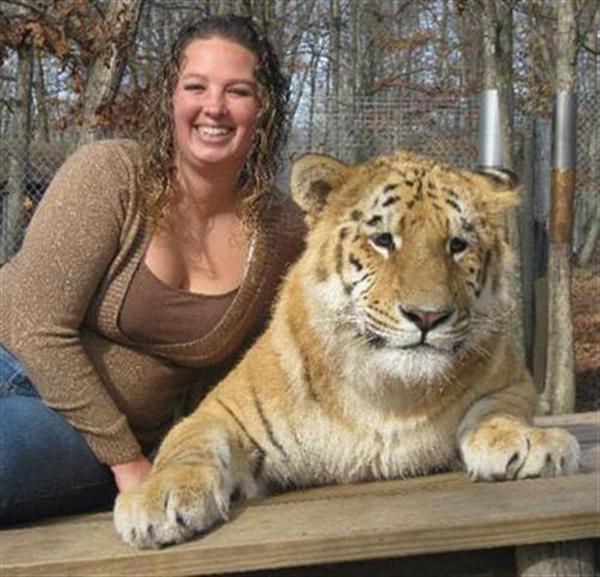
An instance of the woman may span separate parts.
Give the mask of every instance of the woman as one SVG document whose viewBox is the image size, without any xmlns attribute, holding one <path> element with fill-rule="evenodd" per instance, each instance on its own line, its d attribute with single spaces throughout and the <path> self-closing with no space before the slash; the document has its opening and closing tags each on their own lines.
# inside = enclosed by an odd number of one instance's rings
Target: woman
<svg viewBox="0 0 600 577">
<path fill-rule="evenodd" d="M 97 142 L 76 152 L 59 171 L 36 212 L 20 253 L 0 270 L 1 309 L 0 320 L 0 522 L 7 523 L 110 506 L 117 490 L 132 489 L 144 480 L 151 466 L 148 456 L 170 424 L 176 399 L 199 380 L 224 372 L 265 321 L 281 275 L 300 250 L 303 225 L 292 204 L 272 188 L 272 180 L 286 131 L 287 85 L 270 44 L 247 19 L 231 16 L 206 18 L 182 31 L 162 71 L 146 116 L 140 144 L 125 140 Z"/>
</svg>

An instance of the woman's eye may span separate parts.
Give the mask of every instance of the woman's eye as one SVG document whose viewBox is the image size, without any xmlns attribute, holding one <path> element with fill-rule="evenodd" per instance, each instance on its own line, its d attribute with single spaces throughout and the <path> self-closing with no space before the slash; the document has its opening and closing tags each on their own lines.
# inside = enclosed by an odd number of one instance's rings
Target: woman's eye
<svg viewBox="0 0 600 577">
<path fill-rule="evenodd" d="M 454 237 L 450 239 L 449 246 L 449 250 L 452 255 L 459 254 L 465 251 L 469 247 L 468 241 L 462 238 L 458 237 Z"/>
<path fill-rule="evenodd" d="M 252 92 L 248 89 L 244 88 L 233 88 L 228 91 L 235 96 L 246 97 L 252 96 Z"/>
<path fill-rule="evenodd" d="M 187 91 L 194 91 L 198 92 L 199 91 L 203 91 L 205 88 L 205 86 L 201 84 L 188 84 L 183 87 Z"/>
<path fill-rule="evenodd" d="M 371 243 L 380 248 L 392 251 L 395 247 L 393 236 L 389 233 L 378 233 L 371 236 L 370 239 Z"/>
</svg>

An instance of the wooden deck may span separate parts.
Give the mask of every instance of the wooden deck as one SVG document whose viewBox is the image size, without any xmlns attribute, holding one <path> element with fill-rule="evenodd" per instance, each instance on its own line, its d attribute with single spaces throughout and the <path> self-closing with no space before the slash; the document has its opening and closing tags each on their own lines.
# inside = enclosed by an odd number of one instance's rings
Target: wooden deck
<svg viewBox="0 0 600 577">
<path fill-rule="evenodd" d="M 243 505 L 235 512 L 232 521 L 189 543 L 156 551 L 137 551 L 122 544 L 113 529 L 110 513 L 49 520 L 32 526 L 0 531 L 0 576 L 5 577 L 47 575 L 64 576 L 195 576 L 257 570 L 309 566 L 411 556 L 599 538 L 600 532 L 600 412 L 538 419 L 542 426 L 560 424 L 578 436 L 583 454 L 581 472 L 574 476 L 499 483 L 472 483 L 464 474 L 452 473 L 407 480 L 322 488 L 290 493 Z M 336 575 L 349 575 L 337 567 Z"/>
</svg>

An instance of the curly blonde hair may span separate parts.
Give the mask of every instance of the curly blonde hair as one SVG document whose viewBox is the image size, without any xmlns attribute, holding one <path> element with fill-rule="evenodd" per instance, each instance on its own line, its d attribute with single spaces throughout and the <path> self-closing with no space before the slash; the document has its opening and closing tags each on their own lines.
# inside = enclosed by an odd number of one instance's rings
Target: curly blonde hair
<svg viewBox="0 0 600 577">
<path fill-rule="evenodd" d="M 145 102 L 145 111 L 138 136 L 142 149 L 142 161 L 141 184 L 148 191 L 146 206 L 148 215 L 156 225 L 160 223 L 168 212 L 170 200 L 173 194 L 175 167 L 175 149 L 172 98 L 179 76 L 186 48 L 192 41 L 213 38 L 220 38 L 232 41 L 249 50 L 257 59 L 255 74 L 261 106 L 261 110 L 257 119 L 253 146 L 240 173 L 238 183 L 243 223 L 251 230 L 256 226 L 266 205 L 273 181 L 281 162 L 281 154 L 287 138 L 289 123 L 288 115 L 289 83 L 281 70 L 277 56 L 270 42 L 250 18 L 233 15 L 205 17 L 182 29 L 173 45 Z"/>
</svg>

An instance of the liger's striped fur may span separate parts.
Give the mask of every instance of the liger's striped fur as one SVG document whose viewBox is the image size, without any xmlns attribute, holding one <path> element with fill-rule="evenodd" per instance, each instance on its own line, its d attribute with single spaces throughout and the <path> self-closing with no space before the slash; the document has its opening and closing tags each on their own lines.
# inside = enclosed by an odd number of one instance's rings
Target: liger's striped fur
<svg viewBox="0 0 600 577">
<path fill-rule="evenodd" d="M 305 252 L 286 278 L 269 328 L 233 372 L 209 394 L 194 413 L 171 430 L 159 452 L 151 478 L 139 489 L 119 496 L 115 510 L 115 526 L 125 541 L 144 548 L 182 541 L 227 517 L 232 496 L 253 497 L 274 489 L 410 476 L 462 466 L 475 479 L 509 479 L 574 472 L 578 462 L 578 445 L 572 436 L 560 429 L 540 430 L 530 425 L 536 396 L 530 376 L 512 354 L 507 321 L 512 306 L 504 288 L 510 256 L 504 241 L 506 211 L 517 202 L 514 184 L 506 173 L 487 175 L 456 169 L 403 151 L 350 167 L 328 157 L 311 155 L 297 161 L 292 174 L 292 194 L 306 213 L 310 229 Z"/>
</svg>

